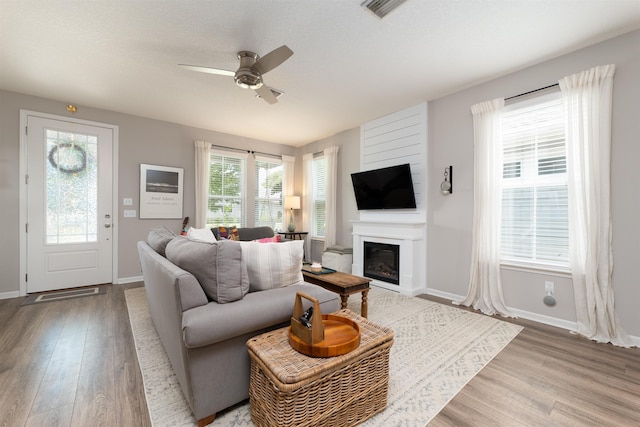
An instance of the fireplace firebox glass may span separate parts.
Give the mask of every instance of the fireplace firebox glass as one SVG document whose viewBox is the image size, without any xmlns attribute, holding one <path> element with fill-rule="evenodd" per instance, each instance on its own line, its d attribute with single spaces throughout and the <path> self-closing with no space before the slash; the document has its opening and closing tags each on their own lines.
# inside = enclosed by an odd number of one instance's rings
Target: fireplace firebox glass
<svg viewBox="0 0 640 427">
<path fill-rule="evenodd" d="M 400 247 L 397 245 L 364 241 L 364 264 L 363 275 L 366 277 L 397 285 L 399 285 L 399 251 Z"/>
</svg>

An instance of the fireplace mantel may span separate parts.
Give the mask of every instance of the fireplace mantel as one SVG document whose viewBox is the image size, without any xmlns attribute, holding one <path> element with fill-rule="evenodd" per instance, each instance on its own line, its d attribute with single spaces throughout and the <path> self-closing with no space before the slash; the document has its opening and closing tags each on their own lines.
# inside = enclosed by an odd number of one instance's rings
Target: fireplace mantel
<svg viewBox="0 0 640 427">
<path fill-rule="evenodd" d="M 366 220 L 352 220 L 353 230 L 353 258 L 352 271 L 354 275 L 363 276 L 364 248 L 364 241 L 399 245 L 400 249 L 400 269 L 399 286 L 374 279 L 371 284 L 398 292 L 405 295 L 414 296 L 426 292 L 426 241 L 425 234 L 426 222 L 413 222 Z"/>
</svg>

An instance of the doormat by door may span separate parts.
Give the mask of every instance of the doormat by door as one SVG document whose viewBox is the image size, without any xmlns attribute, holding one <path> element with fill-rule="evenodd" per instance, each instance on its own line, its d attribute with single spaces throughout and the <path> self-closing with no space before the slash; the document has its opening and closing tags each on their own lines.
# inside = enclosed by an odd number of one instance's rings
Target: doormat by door
<svg viewBox="0 0 640 427">
<path fill-rule="evenodd" d="M 21 305 L 25 305 L 70 299 L 74 298 L 97 295 L 106 294 L 107 285 L 100 285 L 96 286 L 87 287 L 40 293 L 33 294 L 29 295 Z"/>
</svg>

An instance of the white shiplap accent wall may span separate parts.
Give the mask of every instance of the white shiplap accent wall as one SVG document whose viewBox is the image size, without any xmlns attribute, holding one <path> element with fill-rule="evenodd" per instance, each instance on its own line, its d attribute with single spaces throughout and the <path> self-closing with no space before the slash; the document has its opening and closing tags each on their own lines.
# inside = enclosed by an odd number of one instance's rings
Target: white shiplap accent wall
<svg viewBox="0 0 640 427">
<path fill-rule="evenodd" d="M 361 126 L 361 154 L 360 165 L 361 171 L 369 170 L 407 163 L 411 166 L 417 209 L 411 209 L 360 211 L 360 220 L 352 221 L 353 233 L 353 256 L 352 273 L 361 277 L 364 272 L 364 252 L 363 247 L 365 241 L 392 244 L 400 246 L 400 284 L 395 285 L 373 279 L 372 284 L 412 296 L 426 292 L 426 265 L 427 171 L 427 104 L 423 103 L 418 105 L 369 122 Z"/>
<path fill-rule="evenodd" d="M 360 211 L 360 220 L 379 220 L 387 218 L 392 215 L 403 221 L 426 221 L 427 181 L 427 102 L 380 118 L 369 122 L 361 126 L 361 155 L 360 170 L 364 171 L 407 163 L 411 166 L 417 208 L 413 210 L 373 211 Z"/>
</svg>

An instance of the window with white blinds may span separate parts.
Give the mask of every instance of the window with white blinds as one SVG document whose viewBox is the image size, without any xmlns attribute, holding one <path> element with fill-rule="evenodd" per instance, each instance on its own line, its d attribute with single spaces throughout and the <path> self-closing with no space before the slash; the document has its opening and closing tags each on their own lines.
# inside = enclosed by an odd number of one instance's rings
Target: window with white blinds
<svg viewBox="0 0 640 427">
<path fill-rule="evenodd" d="M 213 152 L 210 156 L 210 170 L 207 227 L 220 226 L 234 226 L 241 227 L 245 225 L 245 204 L 244 197 L 246 185 L 246 161 L 244 157 L 223 153 Z"/>
<path fill-rule="evenodd" d="M 283 185 L 282 181 L 283 175 L 283 170 L 282 161 L 278 159 L 264 159 L 256 158 L 255 165 L 255 202 L 254 209 L 255 226 L 269 226 L 276 231 L 283 231 L 283 204 L 282 191 Z"/>
<path fill-rule="evenodd" d="M 325 234 L 326 218 L 326 158 L 323 156 L 321 157 L 314 158 L 313 163 L 313 214 L 311 227 L 312 227 L 311 233 L 312 237 L 319 237 L 324 238 Z"/>
<path fill-rule="evenodd" d="M 503 146 L 501 253 L 503 261 L 510 261 L 566 267 L 568 263 L 568 209 L 567 170 L 564 128 L 564 111 L 561 97 L 559 93 L 539 98 L 533 102 L 512 105 L 504 114 L 502 120 Z"/>
</svg>

